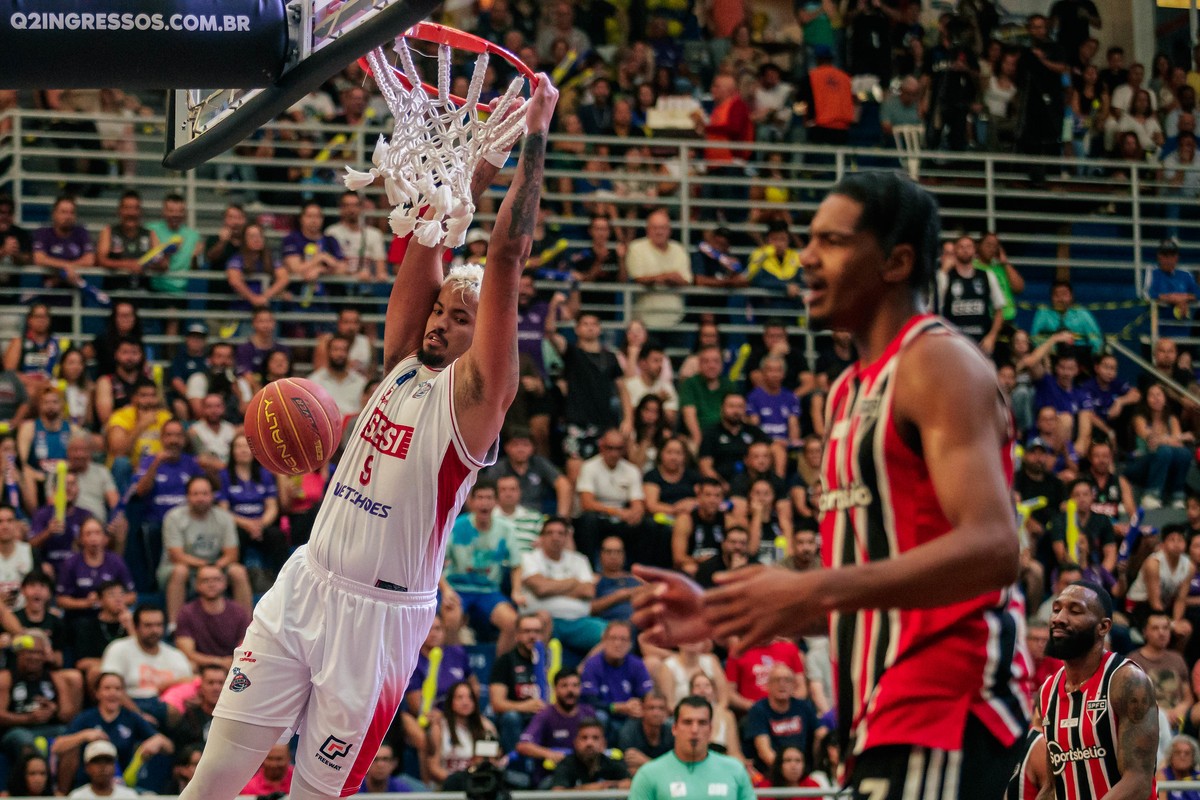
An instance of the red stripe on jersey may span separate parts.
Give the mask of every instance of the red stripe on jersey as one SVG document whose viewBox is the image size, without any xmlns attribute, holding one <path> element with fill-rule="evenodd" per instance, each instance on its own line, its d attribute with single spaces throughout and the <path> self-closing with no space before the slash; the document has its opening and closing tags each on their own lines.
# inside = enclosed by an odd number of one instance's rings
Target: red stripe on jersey
<svg viewBox="0 0 1200 800">
<path fill-rule="evenodd" d="M 437 491 L 434 528 L 429 538 L 426 556 L 426 563 L 441 563 L 439 556 L 442 552 L 442 545 L 448 529 L 450 513 L 456 508 L 456 498 L 464 482 L 471 473 L 470 467 L 463 462 L 458 453 L 453 441 L 447 443 L 446 451 L 439 466 L 437 476 Z"/>
<path fill-rule="evenodd" d="M 398 710 L 403 694 L 403 686 L 393 687 L 385 685 L 382 690 L 372 717 L 360 747 L 358 754 L 340 791 L 340 796 L 345 797 L 356 794 L 359 790 L 370 766 Z"/>
<path fill-rule="evenodd" d="M 968 713 L 975 713 L 1001 743 L 1010 745 L 1024 734 L 1023 702 L 1014 696 L 1010 668 L 1023 649 L 1017 617 L 1008 615 L 1010 593 L 995 591 L 946 607 L 897 611 L 867 611 L 831 615 L 831 651 L 838 697 L 846 710 L 843 733 L 854 753 L 884 745 L 915 745 L 944 750 L 960 750 Z M 822 468 L 821 524 L 823 561 L 827 567 L 850 566 L 894 557 L 947 534 L 952 527 L 942 510 L 925 460 L 910 448 L 897 429 L 892 407 L 897 367 L 902 348 L 921 335 L 954 335 L 939 318 L 927 314 L 911 319 L 872 365 L 852 364 L 830 388 L 826 422 L 826 453 Z M 1012 440 L 1003 445 L 1003 464 L 1012 465 Z"/>
</svg>

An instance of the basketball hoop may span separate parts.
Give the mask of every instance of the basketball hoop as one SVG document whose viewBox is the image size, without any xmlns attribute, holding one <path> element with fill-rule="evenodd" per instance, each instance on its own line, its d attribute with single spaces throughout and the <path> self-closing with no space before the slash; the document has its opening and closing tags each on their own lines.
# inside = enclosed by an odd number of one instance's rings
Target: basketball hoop
<svg viewBox="0 0 1200 800">
<path fill-rule="evenodd" d="M 461 246 L 475 211 L 470 183 L 481 158 L 502 167 L 515 140 L 525 132 L 525 121 L 520 94 L 527 80 L 536 87 L 534 73 L 512 53 L 477 36 L 433 23 L 419 23 L 397 39 L 394 48 L 399 58 L 399 67 L 392 68 L 379 47 L 366 56 L 366 63 L 392 113 L 394 125 L 390 142 L 380 136 L 372 155 L 373 168 L 365 173 L 347 166 L 343 181 L 351 191 L 365 188 L 381 176 L 393 210 L 389 216 L 390 229 L 398 236 L 415 235 L 418 242 L 430 248 L 442 242 L 450 248 Z M 501 57 L 519 71 L 505 93 L 490 106 L 478 103 L 487 66 L 492 54 Z M 425 83 L 416 69 L 405 38 L 438 44 L 438 74 L 436 86 Z M 450 94 L 452 48 L 477 53 L 473 74 L 465 98 Z"/>
</svg>

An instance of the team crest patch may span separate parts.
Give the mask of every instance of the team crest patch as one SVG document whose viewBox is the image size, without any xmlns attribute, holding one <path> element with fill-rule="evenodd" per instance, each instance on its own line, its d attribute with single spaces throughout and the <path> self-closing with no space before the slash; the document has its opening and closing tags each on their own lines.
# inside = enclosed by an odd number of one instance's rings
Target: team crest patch
<svg viewBox="0 0 1200 800">
<path fill-rule="evenodd" d="M 419 384 L 412 396 L 413 399 L 419 399 L 429 394 L 432 388 L 432 380 L 426 380 Z"/>
<path fill-rule="evenodd" d="M 233 677 L 229 686 L 230 690 L 236 693 L 240 693 L 252 685 L 248 677 L 240 668 L 234 667 L 232 671 Z"/>
<path fill-rule="evenodd" d="M 1097 699 L 1099 700 L 1087 701 L 1085 709 L 1087 714 L 1092 723 L 1095 724 L 1097 720 L 1106 713 L 1108 704 L 1106 699 Z"/>
</svg>

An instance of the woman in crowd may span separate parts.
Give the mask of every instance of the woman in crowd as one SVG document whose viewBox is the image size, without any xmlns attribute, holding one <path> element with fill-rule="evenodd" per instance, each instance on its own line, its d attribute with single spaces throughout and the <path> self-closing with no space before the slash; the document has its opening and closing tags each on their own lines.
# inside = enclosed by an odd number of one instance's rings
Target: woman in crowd
<svg viewBox="0 0 1200 800">
<path fill-rule="evenodd" d="M 445 704 L 443 714 L 431 716 L 427 735 L 426 768 L 430 781 L 440 785 L 451 774 L 465 769 L 472 764 L 475 742 L 488 738 L 495 739 L 497 735 L 494 725 L 481 714 L 476 693 L 468 681 L 459 681 L 451 686 Z"/>
<path fill-rule="evenodd" d="M 646 511 L 657 523 L 671 525 L 673 518 L 691 512 L 696 506 L 695 485 L 700 476 L 690 465 L 690 453 L 683 439 L 672 436 L 659 449 L 655 468 L 646 474 L 643 484 Z"/>
<path fill-rule="evenodd" d="M 633 415 L 633 429 L 629 436 L 628 460 L 645 473 L 651 472 L 657 464 L 659 451 L 672 434 L 664 413 L 662 400 L 656 395 L 648 394 L 639 401 Z"/>
<path fill-rule="evenodd" d="M 786 543 L 791 541 L 793 529 L 792 505 L 789 500 L 776 498 L 775 489 L 771 481 L 766 479 L 758 479 L 751 485 L 745 505 L 750 537 L 750 555 L 757 555 L 760 563 L 769 564 L 782 560 L 786 552 Z"/>
<path fill-rule="evenodd" d="M 6 797 L 51 797 L 55 796 L 48 760 L 43 755 L 34 753 L 26 756 L 11 768 L 7 791 L 0 794 Z"/>
<path fill-rule="evenodd" d="M 219 473 L 219 504 L 233 515 L 240 542 L 241 561 L 246 564 L 249 551 L 256 551 L 264 569 L 272 578 L 281 569 L 288 556 L 287 539 L 277 524 L 279 517 L 278 489 L 275 477 L 264 471 L 252 454 L 246 435 L 238 433 L 231 445 L 231 459 L 228 467 Z"/>
<path fill-rule="evenodd" d="M 697 643 L 681 645 L 676 652 L 666 651 L 655 676 L 655 684 L 666 697 L 670 708 L 674 708 L 678 702 L 691 693 L 691 678 L 698 674 L 706 676 L 714 685 L 714 695 L 717 699 L 716 705 L 727 706 L 728 700 L 729 688 L 721 661 L 712 652 L 712 641 L 706 641 Z"/>
<path fill-rule="evenodd" d="M 1133 95 L 1128 114 L 1123 114 L 1117 126 L 1118 134 L 1130 131 L 1136 134 L 1141 148 L 1147 154 L 1156 154 L 1165 142 L 1164 135 L 1154 111 L 1149 92 L 1142 88 Z"/>
<path fill-rule="evenodd" d="M 52 377 L 62 350 L 51 332 L 51 317 L 49 307 L 44 303 L 33 303 L 26 314 L 22 335 L 16 337 L 9 343 L 3 358 L 4 370 L 17 372 L 33 380 L 48 379 Z"/>
<path fill-rule="evenodd" d="M 95 364 L 95 376 L 111 374 L 115 371 L 115 352 L 117 344 L 122 339 L 131 338 L 141 343 L 147 359 L 153 358 L 153 351 L 144 344 L 144 334 L 143 325 L 134 303 L 127 300 L 117 300 L 114 304 L 104 330 L 92 340 Z"/>
<path fill-rule="evenodd" d="M 802 749 L 794 745 L 786 745 L 777 754 L 770 772 L 769 786 L 776 788 L 829 788 L 828 782 L 822 780 L 823 776 L 808 773 L 806 759 Z"/>
<path fill-rule="evenodd" d="M 264 358 L 261 372 L 258 379 L 259 388 L 280 379 L 293 376 L 293 365 L 290 352 L 282 349 L 274 349 Z"/>
<path fill-rule="evenodd" d="M 1187 473 L 1191 463 L 1194 440 L 1191 434 L 1182 432 L 1179 418 L 1168 407 L 1165 391 L 1161 385 L 1154 384 L 1147 389 L 1143 400 L 1133 412 L 1132 427 L 1136 443 L 1135 454 L 1126 467 L 1125 474 L 1131 481 L 1144 487 L 1145 491 L 1141 501 L 1144 508 L 1152 510 L 1161 507 L 1166 501 L 1183 508 Z"/>
<path fill-rule="evenodd" d="M 86 362 L 83 352 L 79 349 L 72 347 L 62 354 L 59 364 L 59 376 L 64 385 L 67 418 L 72 424 L 91 431 L 96 430 L 96 424 L 94 406 L 94 383 L 88 375 Z"/>
<path fill-rule="evenodd" d="M 1186 781 L 1193 782 L 1200 781 L 1200 742 L 1188 735 L 1177 735 L 1171 739 L 1168 759 L 1161 767 L 1157 777 L 1158 781 Z M 1158 797 L 1168 800 L 1200 800 L 1200 788 L 1180 789 L 1160 793 Z"/>
<path fill-rule="evenodd" d="M 288 271 L 274 257 L 267 245 L 263 230 L 260 225 L 252 223 L 246 226 L 241 249 L 228 259 L 225 270 L 228 284 L 242 300 L 234 306 L 235 310 L 247 311 L 255 308 L 271 306 L 274 300 L 287 291 L 289 280 Z"/>
</svg>

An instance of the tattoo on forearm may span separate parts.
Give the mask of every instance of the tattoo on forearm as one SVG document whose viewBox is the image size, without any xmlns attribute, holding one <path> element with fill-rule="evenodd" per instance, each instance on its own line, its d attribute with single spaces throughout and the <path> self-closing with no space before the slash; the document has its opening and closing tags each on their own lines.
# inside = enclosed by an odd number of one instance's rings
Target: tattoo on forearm
<svg viewBox="0 0 1200 800">
<path fill-rule="evenodd" d="M 546 144 L 545 133 L 533 133 L 526 136 L 519 165 L 521 181 L 514 204 L 509 229 L 509 236 L 514 239 L 524 236 L 532 237 L 538 211 L 543 173 Z"/>
</svg>

